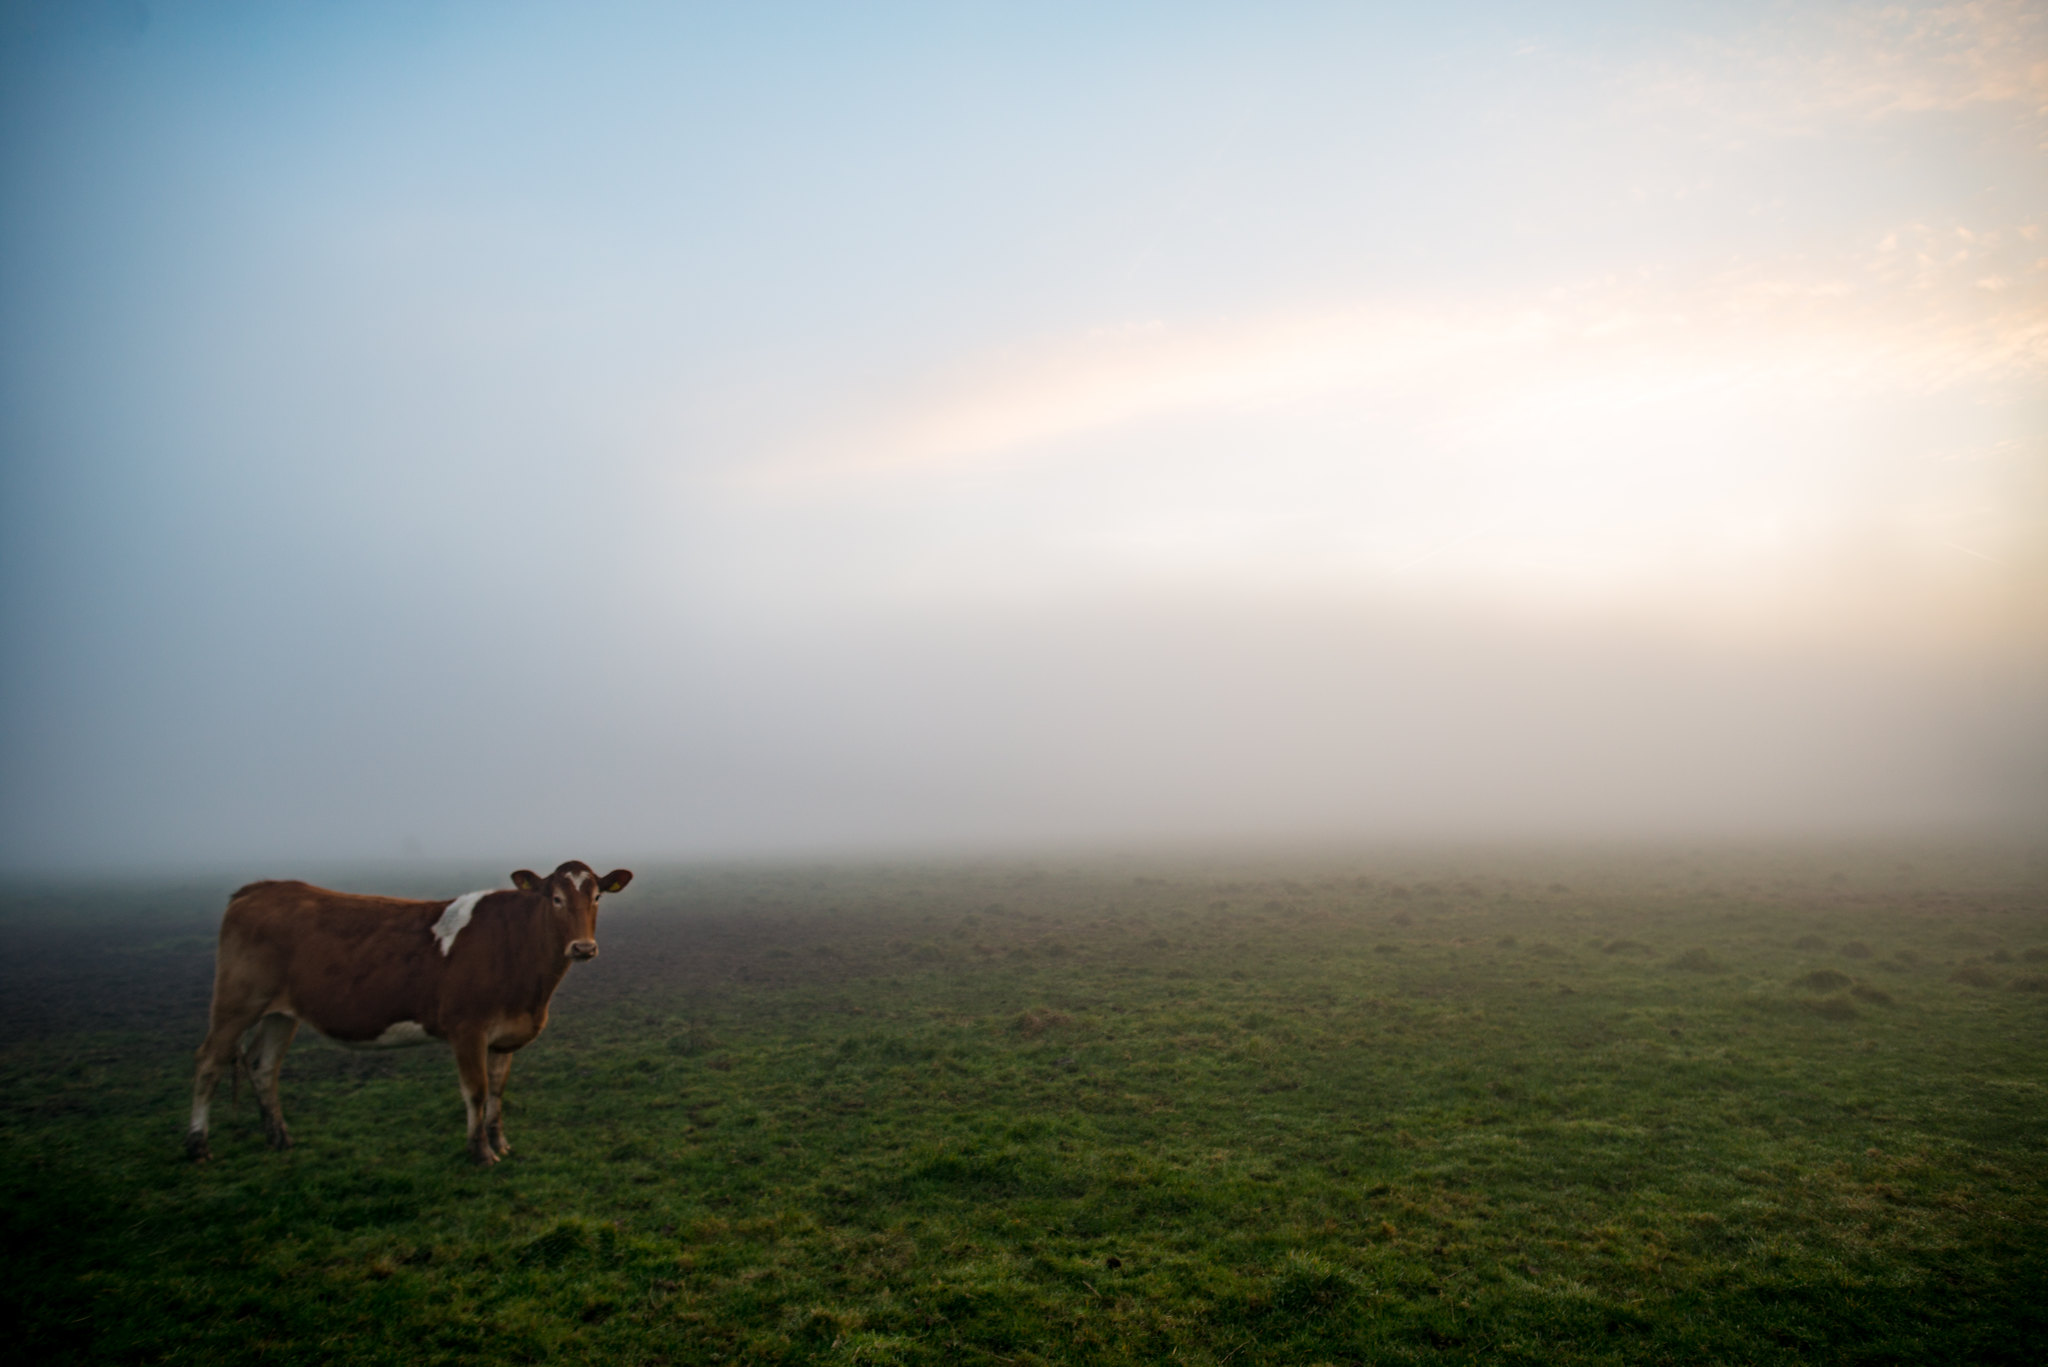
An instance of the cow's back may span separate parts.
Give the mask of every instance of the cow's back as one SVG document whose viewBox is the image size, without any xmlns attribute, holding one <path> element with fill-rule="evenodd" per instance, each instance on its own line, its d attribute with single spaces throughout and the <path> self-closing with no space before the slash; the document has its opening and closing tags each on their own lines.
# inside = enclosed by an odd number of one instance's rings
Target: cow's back
<svg viewBox="0 0 2048 1367">
<path fill-rule="evenodd" d="M 222 922 L 216 990 L 267 996 L 266 1009 L 286 1011 L 336 1039 L 373 1040 L 395 1021 L 410 1020 L 434 1029 L 435 988 L 441 967 L 430 928 L 445 903 L 340 893 L 297 881 L 267 881 L 247 885 L 233 894 Z"/>
</svg>

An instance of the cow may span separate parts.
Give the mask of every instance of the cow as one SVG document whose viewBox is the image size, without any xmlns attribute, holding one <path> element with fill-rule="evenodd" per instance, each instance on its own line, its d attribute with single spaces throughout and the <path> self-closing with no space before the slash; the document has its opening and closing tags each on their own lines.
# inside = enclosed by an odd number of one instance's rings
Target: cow
<svg viewBox="0 0 2048 1367">
<path fill-rule="evenodd" d="M 544 878 L 523 869 L 512 874 L 513 890 L 480 891 L 439 902 L 338 893 L 297 881 L 261 881 L 242 887 L 229 898 L 220 933 L 209 1033 L 199 1050 L 186 1152 L 195 1160 L 206 1161 L 210 1098 L 224 1069 L 247 1065 L 270 1146 L 284 1150 L 292 1143 L 279 1106 L 278 1083 L 283 1056 L 302 1021 L 346 1046 L 371 1048 L 445 1040 L 453 1048 L 467 1113 L 469 1153 L 486 1167 L 510 1151 L 503 1132 L 502 1098 L 514 1052 L 536 1038 L 547 1023 L 549 1001 L 571 964 L 597 956 L 596 918 L 600 894 L 623 891 L 634 875 L 621 868 L 599 878 L 587 864 L 570 860 Z"/>
</svg>

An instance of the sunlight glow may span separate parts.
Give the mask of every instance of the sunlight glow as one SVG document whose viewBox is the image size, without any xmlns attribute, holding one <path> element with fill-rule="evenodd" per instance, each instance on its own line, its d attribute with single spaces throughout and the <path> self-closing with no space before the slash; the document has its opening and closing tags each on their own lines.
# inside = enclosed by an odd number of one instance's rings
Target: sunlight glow
<svg viewBox="0 0 2048 1367">
<path fill-rule="evenodd" d="M 1448 588 L 1514 602 L 1713 603 L 1713 617 L 1783 618 L 1789 608 L 1843 621 L 1857 595 L 1896 595 L 1906 562 L 1961 544 L 1981 563 L 2039 579 L 2041 506 L 2022 486 L 2044 451 L 2027 402 L 2048 369 L 2048 264 L 2036 223 L 1996 231 L 1901 229 L 1825 268 L 1606 279 L 1483 304 L 1355 308 L 1200 326 L 1134 325 L 992 354 L 928 381 L 879 415 L 852 419 L 739 476 L 752 498 L 830 502 L 882 484 L 910 502 L 967 478 L 1016 493 L 1011 522 L 1086 498 L 1093 555 L 1186 575 Z M 1980 285 L 1988 262 L 2000 271 L 1998 290 Z"/>
</svg>

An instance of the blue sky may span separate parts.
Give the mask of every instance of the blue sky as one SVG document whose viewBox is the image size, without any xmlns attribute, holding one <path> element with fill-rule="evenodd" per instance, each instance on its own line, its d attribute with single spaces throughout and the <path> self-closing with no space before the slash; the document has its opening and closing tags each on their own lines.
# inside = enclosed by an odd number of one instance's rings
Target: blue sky
<svg viewBox="0 0 2048 1367">
<path fill-rule="evenodd" d="M 125 3 L 10 6 L 0 27 L 0 606 L 12 648 L 0 670 L 0 855 L 15 865 L 518 855 L 538 844 L 638 854 L 1036 846 L 1186 839 L 2035 827 L 2048 811 L 2048 407 L 2048 20 L 2032 5 L 758 7 Z"/>
</svg>

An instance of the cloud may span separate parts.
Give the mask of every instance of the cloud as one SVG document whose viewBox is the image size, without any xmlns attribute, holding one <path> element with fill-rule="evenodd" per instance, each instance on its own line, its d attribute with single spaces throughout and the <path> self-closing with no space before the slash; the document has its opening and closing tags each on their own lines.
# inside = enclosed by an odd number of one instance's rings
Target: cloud
<svg viewBox="0 0 2048 1367">
<path fill-rule="evenodd" d="M 1443 317 L 1390 309 L 1358 309 L 1189 327 L 1154 323 L 1094 328 L 1080 336 L 1002 349 L 923 383 L 891 409 L 803 439 L 797 450 L 769 461 L 767 481 L 911 471 L 1053 443 L 1074 435 L 1205 410 L 1257 410 L 1338 390 L 1393 384 L 1523 337 L 1544 326 L 1541 316 Z"/>
<path fill-rule="evenodd" d="M 1156 583 L 1444 596 L 1520 609 L 1647 611 L 1710 632 L 1913 637 L 1925 643 L 2041 634 L 2022 623 L 2048 575 L 2048 447 L 2025 417 L 2048 375 L 2048 276 L 2037 226 L 1969 227 L 1914 222 L 1815 262 L 1798 257 L 1700 272 L 1646 271 L 1433 306 L 1386 303 L 1195 323 L 1150 322 L 997 349 L 902 385 L 892 400 L 840 412 L 743 471 L 740 501 L 780 521 L 778 573 L 789 574 L 787 517 L 817 520 L 801 583 L 921 599 L 1005 595 L 1013 585 Z"/>
<path fill-rule="evenodd" d="M 2025 0 L 1975 0 L 1967 4 L 1862 6 L 1793 10 L 1735 39 L 1695 39 L 1685 57 L 1647 62 L 1631 68 L 1620 84 L 1628 99 L 1651 109 L 1690 108 L 1712 116 L 1718 126 L 1752 135 L 1799 135 L 1840 119 L 1868 120 L 1984 106 L 2009 106 L 2038 139 L 2048 132 L 2048 14 Z"/>
<path fill-rule="evenodd" d="M 1706 391 L 1794 390 L 1812 402 L 1899 387 L 1926 394 L 1968 385 L 2033 384 L 2048 376 L 2048 260 L 2038 225 L 1984 231 L 1914 223 L 1828 266 L 1737 267 L 1684 279 L 1658 272 L 1438 307 L 1368 305 L 1199 324 L 1100 327 L 1072 337 L 1003 348 L 907 386 L 894 403 L 834 417 L 749 471 L 754 487 L 790 490 L 851 478 L 904 475 L 1054 451 L 1075 437 L 1212 414 L 1273 413 L 1335 399 L 1369 407 L 1436 408 L 1436 424 L 1469 432 L 1568 410 L 1625 410 Z"/>
</svg>

